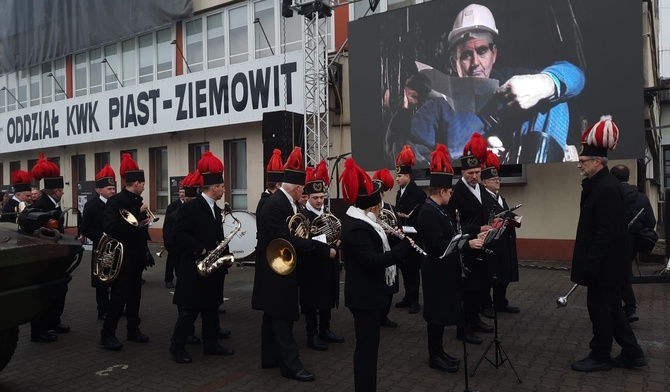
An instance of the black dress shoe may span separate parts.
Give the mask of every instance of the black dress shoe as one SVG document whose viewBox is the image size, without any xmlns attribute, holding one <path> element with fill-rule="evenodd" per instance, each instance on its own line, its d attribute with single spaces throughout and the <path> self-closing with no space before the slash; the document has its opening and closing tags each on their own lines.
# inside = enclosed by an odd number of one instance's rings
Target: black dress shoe
<svg viewBox="0 0 670 392">
<path fill-rule="evenodd" d="M 420 312 L 421 311 L 421 307 L 419 303 L 417 302 L 413 303 L 412 303 L 409 308 L 409 313 L 411 314 L 415 314 Z"/>
<path fill-rule="evenodd" d="M 483 322 L 483 321 L 479 320 L 479 321 L 472 323 L 471 326 L 472 331 L 477 332 L 490 333 L 494 331 L 494 327 Z"/>
<path fill-rule="evenodd" d="M 443 351 L 442 354 L 442 358 L 444 358 L 448 363 L 457 365 L 460 364 L 460 359 L 455 357 L 450 356 L 450 355 Z"/>
<path fill-rule="evenodd" d="M 503 307 L 496 307 L 497 312 L 512 313 L 520 313 L 520 308 L 518 307 L 513 306 L 509 305 L 507 305 Z"/>
<path fill-rule="evenodd" d="M 576 371 L 583 372 L 609 371 L 612 367 L 611 361 L 599 361 L 588 357 L 576 362 L 571 365 L 572 369 Z"/>
<path fill-rule="evenodd" d="M 234 354 L 234 350 L 230 348 L 223 347 L 217 344 L 213 346 L 205 347 L 202 352 L 206 355 L 207 355 L 229 356 Z"/>
<path fill-rule="evenodd" d="M 314 373 L 312 373 L 304 369 L 303 369 L 292 375 L 282 375 L 285 377 L 293 379 L 299 381 L 303 382 L 312 381 L 316 378 L 315 377 Z"/>
<path fill-rule="evenodd" d="M 639 317 L 636 312 L 632 311 L 634 312 L 628 312 L 626 313 L 627 319 L 629 323 L 632 323 L 639 320 Z"/>
<path fill-rule="evenodd" d="M 625 368 L 642 367 L 647 366 L 647 362 L 645 356 L 638 358 L 632 358 L 624 357 L 621 355 L 619 355 L 613 359 L 611 363 L 613 367 L 621 367 Z"/>
<path fill-rule="evenodd" d="M 482 338 L 478 336 L 472 332 L 468 332 L 464 333 L 457 333 L 457 339 L 463 341 L 467 343 L 479 345 L 483 342 Z"/>
<path fill-rule="evenodd" d="M 193 335 L 189 335 L 186 340 L 186 344 L 196 345 L 201 343 L 201 341 L 197 336 Z"/>
<path fill-rule="evenodd" d="M 166 281 L 165 286 L 167 289 L 171 289 L 175 288 L 175 286 L 173 282 L 167 282 Z"/>
<path fill-rule="evenodd" d="M 185 349 L 181 348 L 173 348 L 171 346 L 169 350 L 173 358 L 176 363 L 191 363 L 192 359 Z"/>
<path fill-rule="evenodd" d="M 143 334 L 140 330 L 137 330 L 132 332 L 128 332 L 127 336 L 127 340 L 129 341 L 133 341 L 141 343 L 145 343 L 149 341 L 149 337 Z"/>
<path fill-rule="evenodd" d="M 54 342 L 58 340 L 58 336 L 54 334 L 52 334 L 48 332 L 44 332 L 44 333 L 33 335 L 31 335 L 31 342 L 42 342 L 46 343 L 49 342 Z"/>
<path fill-rule="evenodd" d="M 380 325 L 384 327 L 393 328 L 395 328 L 399 325 L 395 322 L 394 322 L 387 318 L 383 318 L 385 319 L 382 319 Z"/>
<path fill-rule="evenodd" d="M 328 342 L 337 343 L 343 343 L 345 340 L 345 338 L 336 334 L 331 331 L 333 330 L 328 329 L 327 331 L 321 332 L 319 336 L 321 340 Z"/>
<path fill-rule="evenodd" d="M 395 305 L 396 308 L 405 308 L 410 307 L 411 304 L 409 302 L 405 302 L 404 300 L 402 301 L 396 302 Z"/>
<path fill-rule="evenodd" d="M 487 318 L 491 319 L 495 318 L 494 309 L 490 307 L 486 307 L 481 309 L 481 315 Z"/>
<path fill-rule="evenodd" d="M 123 344 L 119 342 L 117 338 L 116 337 L 112 335 L 113 336 L 103 336 L 101 339 L 99 344 L 104 348 L 112 351 L 116 351 L 120 350 L 123 346 Z"/>
<path fill-rule="evenodd" d="M 219 329 L 217 333 L 217 338 L 220 339 L 229 339 L 231 336 L 231 331 L 227 330 L 228 331 L 224 331 L 220 329 Z"/>
<path fill-rule="evenodd" d="M 106 318 L 106 313 L 102 312 L 103 313 L 98 313 L 97 319 L 100 320 L 105 320 Z"/>
<path fill-rule="evenodd" d="M 70 330 L 70 326 L 68 325 L 58 323 L 50 328 L 48 329 L 51 330 L 52 330 L 57 333 L 68 333 Z"/>
<path fill-rule="evenodd" d="M 320 351 L 325 351 L 329 348 L 328 347 L 319 337 L 320 336 L 315 335 L 315 336 L 308 337 L 307 344 L 307 346 L 315 350 Z"/>
<path fill-rule="evenodd" d="M 459 368 L 459 364 L 453 364 L 448 362 L 441 356 L 434 356 L 429 358 L 429 367 L 431 368 L 440 370 L 446 372 L 453 373 L 457 372 Z"/>
</svg>

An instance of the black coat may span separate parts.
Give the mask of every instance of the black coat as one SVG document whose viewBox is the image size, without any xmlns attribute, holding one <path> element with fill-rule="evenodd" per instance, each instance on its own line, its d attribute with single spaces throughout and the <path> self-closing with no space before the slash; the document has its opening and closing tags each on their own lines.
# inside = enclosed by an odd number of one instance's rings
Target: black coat
<svg viewBox="0 0 670 392">
<path fill-rule="evenodd" d="M 129 191 L 124 188 L 120 192 L 109 198 L 105 206 L 103 214 L 103 231 L 116 240 L 120 241 L 124 247 L 124 257 L 121 272 L 125 270 L 132 271 L 138 271 L 144 269 L 147 264 L 147 240 L 150 239 L 148 232 L 148 226 L 143 223 L 147 218 L 145 213 L 140 213 L 143 198 Z M 120 213 L 120 209 L 125 209 L 136 218 L 138 222 L 138 226 L 134 226 L 130 224 L 124 219 Z"/>
<path fill-rule="evenodd" d="M 388 287 L 385 280 L 385 268 L 392 265 L 401 263 L 412 249 L 409 241 L 405 239 L 396 245 L 388 252 L 384 252 L 382 240 L 372 226 L 360 220 L 347 216 L 343 223 L 341 248 L 345 264 L 345 306 L 351 309 L 362 310 L 379 310 L 388 305 Z"/>
<path fill-rule="evenodd" d="M 515 227 L 507 227 L 499 238 L 489 245 L 486 246 L 494 252 L 487 255 L 489 279 L 493 284 L 493 274 L 496 273 L 498 284 L 506 284 L 512 282 L 517 282 L 519 277 Z M 495 215 L 505 211 L 509 211 L 509 207 L 504 198 L 499 195 L 502 200 L 504 206 L 501 206 L 497 200 L 485 189 L 482 189 L 482 202 L 484 211 L 490 214 L 491 212 Z M 511 213 L 512 217 L 515 214 Z"/>
<path fill-rule="evenodd" d="M 444 326 L 458 325 L 461 320 L 460 300 L 460 284 L 461 270 L 460 257 L 457 251 L 442 259 L 438 258 L 444 254 L 451 240 L 456 234 L 455 225 L 450 216 L 434 205 L 425 203 L 419 212 L 418 219 L 418 230 L 423 242 L 427 256 L 423 257 L 421 267 L 424 297 L 423 316 L 427 323 Z"/>
<path fill-rule="evenodd" d="M 487 224 L 489 216 L 488 211 L 484 211 L 481 203 L 468 188 L 461 178 L 453 187 L 453 194 L 446 208 L 449 215 L 456 221 L 456 210 L 458 210 L 460 218 L 460 224 L 463 234 L 469 234 L 471 239 L 474 239 L 480 231 L 480 227 Z M 474 249 L 464 252 L 464 261 L 465 265 L 470 271 L 464 283 L 464 288 L 470 290 L 489 287 L 486 260 L 486 256 L 483 251 Z M 481 193 L 481 184 L 480 186 L 480 195 Z"/>
<path fill-rule="evenodd" d="M 258 240 L 258 225 L 259 225 L 258 221 L 258 217 L 259 217 L 263 207 L 268 198 L 273 194 L 267 190 L 262 193 L 256 209 L 255 215 L 256 217 L 256 237 Z"/>
<path fill-rule="evenodd" d="M 422 206 L 426 198 L 426 193 L 411 179 L 401 197 L 400 189 L 397 191 L 395 208 L 397 213 L 407 214 L 410 215 L 410 219 L 399 218 L 398 225 L 401 226 L 409 226 L 416 227 L 418 213 L 418 209 Z M 410 236 L 413 238 L 416 236 L 412 235 Z"/>
<path fill-rule="evenodd" d="M 177 199 L 168 205 L 166 209 L 165 216 L 166 217 L 173 213 L 174 212 L 184 203 L 181 199 Z"/>
<path fill-rule="evenodd" d="M 83 235 L 90 239 L 93 243 L 93 250 L 96 249 L 103 235 L 103 216 L 105 204 L 99 197 L 94 197 L 85 204 L 83 212 L 83 217 L 81 227 Z M 91 287 L 99 287 L 100 282 L 95 276 L 91 275 Z M 95 252 L 92 252 L 91 256 L 91 271 L 93 272 L 95 265 Z"/>
<path fill-rule="evenodd" d="M 288 230 L 287 219 L 293 215 L 293 210 L 289 201 L 282 190 L 278 190 L 266 199 L 265 203 L 257 218 L 258 235 L 257 252 L 252 300 L 252 309 L 261 310 L 267 315 L 274 318 L 295 321 L 299 318 L 298 278 L 295 270 L 286 275 L 279 275 L 271 269 L 266 256 L 266 252 L 268 245 L 273 239 L 282 238 L 290 242 L 296 251 L 298 265 L 315 260 L 326 259 L 331 251 L 329 246 L 317 241 L 292 236 Z"/>
<path fill-rule="evenodd" d="M 298 266 L 298 275 L 300 291 L 300 303 L 302 310 L 325 309 L 331 309 L 336 307 L 339 303 L 340 267 L 338 259 L 327 258 L 322 260 L 314 259 L 308 260 Z M 317 216 L 315 213 L 306 209 L 303 213 L 312 222 Z"/>
<path fill-rule="evenodd" d="M 177 270 L 177 279 L 173 303 L 188 309 L 216 308 L 223 303 L 223 288 L 225 276 L 228 272 L 226 267 L 217 268 L 208 277 L 202 277 L 198 274 L 196 264 L 205 257 L 200 254 L 204 248 L 209 252 L 217 247 L 218 243 L 223 240 L 222 211 L 215 203 L 214 208 L 214 216 L 207 202 L 201 194 L 199 196 L 178 208 L 176 212 L 176 218 L 174 226 L 174 239 L 181 255 Z M 228 254 L 227 246 L 223 253 Z"/>
<path fill-rule="evenodd" d="M 604 167 L 591 178 L 583 179 L 580 206 L 580 213 L 572 262 L 571 281 L 578 284 L 588 286 L 610 287 L 622 284 L 630 274 L 629 259 L 631 253 L 628 235 L 626 209 L 623 191 L 618 180 Z"/>
<path fill-rule="evenodd" d="M 648 197 L 643 193 L 638 191 L 636 186 L 625 183 L 621 183 L 627 205 L 629 223 L 641 210 L 643 211 L 628 229 L 631 241 L 631 250 L 633 253 L 633 258 L 638 251 L 635 240 L 636 234 L 640 233 L 645 228 L 655 230 L 656 226 L 656 219 Z"/>
<path fill-rule="evenodd" d="M 19 202 L 13 198 L 10 198 L 5 204 L 2 209 L 3 214 L 0 218 L 0 222 L 16 222 L 17 216 L 15 213 L 18 206 Z"/>
<path fill-rule="evenodd" d="M 50 197 L 44 192 L 42 192 L 42 196 L 35 202 L 29 207 L 31 208 L 38 209 L 46 212 L 56 210 L 61 211 L 61 208 L 56 206 Z"/>
</svg>

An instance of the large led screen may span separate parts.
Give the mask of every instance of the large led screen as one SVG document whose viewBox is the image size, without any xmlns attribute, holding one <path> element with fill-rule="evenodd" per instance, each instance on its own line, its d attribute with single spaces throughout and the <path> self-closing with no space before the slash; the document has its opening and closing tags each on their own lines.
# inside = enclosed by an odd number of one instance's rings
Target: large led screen
<svg viewBox="0 0 670 392">
<path fill-rule="evenodd" d="M 582 132 L 605 115 L 611 115 L 620 130 L 619 146 L 608 154 L 610 158 L 641 158 L 644 152 L 641 3 L 632 1 L 584 0 L 488 0 L 477 4 L 454 0 L 437 0 L 359 19 L 349 24 L 349 36 L 352 150 L 357 162 L 367 170 L 393 166 L 396 156 L 406 143 L 411 145 L 417 157 L 417 168 L 427 168 L 437 143 L 445 143 L 456 166 L 466 144 L 474 132 L 482 133 L 503 164 L 538 163 L 576 161 Z"/>
</svg>

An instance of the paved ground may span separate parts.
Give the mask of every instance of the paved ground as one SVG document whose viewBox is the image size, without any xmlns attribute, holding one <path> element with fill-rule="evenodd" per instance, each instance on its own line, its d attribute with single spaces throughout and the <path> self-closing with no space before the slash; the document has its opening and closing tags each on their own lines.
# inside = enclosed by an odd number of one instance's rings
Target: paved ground
<svg viewBox="0 0 670 392">
<path fill-rule="evenodd" d="M 142 331 L 152 339 L 146 344 L 126 342 L 121 352 L 107 352 L 98 346 L 100 323 L 96 318 L 93 289 L 89 285 L 88 264 L 83 262 L 74 275 L 70 286 L 63 320 L 73 328 L 70 333 L 62 335 L 57 343 L 43 344 L 29 342 L 29 325 L 21 326 L 19 346 L 13 360 L 0 375 L 0 391 L 274 391 L 353 391 L 352 357 L 354 346 L 353 319 L 346 307 L 334 311 L 333 330 L 347 338 L 344 344 L 332 344 L 327 352 L 317 352 L 307 348 L 303 320 L 295 324 L 294 333 L 301 350 L 301 358 L 307 369 L 316 373 L 316 381 L 309 383 L 301 383 L 280 377 L 278 369 L 264 370 L 260 368 L 260 336 L 261 313 L 251 310 L 250 303 L 254 269 L 250 267 L 233 267 L 226 281 L 226 313 L 222 315 L 222 326 L 232 331 L 232 339 L 221 342 L 236 349 L 235 356 L 218 358 L 202 355 L 201 346 L 188 346 L 195 363 L 178 366 L 169 356 L 168 345 L 176 315 L 170 290 L 165 289 L 162 280 L 165 259 L 157 259 L 158 265 L 146 273 L 141 310 Z M 569 364 L 587 355 L 591 332 L 585 305 L 585 291 L 581 287 L 570 297 L 568 307 L 557 309 L 554 302 L 570 288 L 569 271 L 562 269 L 521 268 L 521 283 L 510 286 L 509 296 L 512 303 L 522 308 L 522 314 L 501 314 L 499 328 L 503 345 L 523 383 L 518 382 L 508 362 L 497 369 L 485 361 L 470 380 L 470 391 L 666 391 L 670 383 L 670 353 L 668 349 L 670 330 L 670 286 L 666 284 L 635 285 L 639 306 L 640 321 L 632 325 L 649 361 L 649 367 L 636 370 L 614 369 L 608 372 L 587 374 L 570 371 Z M 380 391 L 463 391 L 465 387 L 463 369 L 455 374 L 445 374 L 427 367 L 425 324 L 420 314 L 410 315 L 405 310 L 393 309 L 390 316 L 401 325 L 396 329 L 383 329 L 379 357 L 378 387 Z M 445 348 L 451 355 L 462 356 L 462 344 L 454 339 L 455 329 L 449 327 L 445 334 Z M 483 334 L 485 345 L 468 347 L 470 370 L 483 353 L 493 334 Z M 124 338 L 125 322 L 122 318 L 118 338 Z"/>
</svg>

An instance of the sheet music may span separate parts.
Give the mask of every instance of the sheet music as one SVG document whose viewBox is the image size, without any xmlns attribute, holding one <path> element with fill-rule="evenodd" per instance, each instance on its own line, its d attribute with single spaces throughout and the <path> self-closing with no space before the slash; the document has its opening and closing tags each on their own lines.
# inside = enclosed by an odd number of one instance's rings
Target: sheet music
<svg viewBox="0 0 670 392">
<path fill-rule="evenodd" d="M 469 234 L 458 234 L 453 237 L 443 255 L 439 257 L 441 259 L 462 248 L 469 239 Z"/>
<path fill-rule="evenodd" d="M 402 226 L 402 229 L 403 233 L 410 234 L 416 234 L 417 232 L 417 231 L 414 227 L 410 226 Z"/>
</svg>

